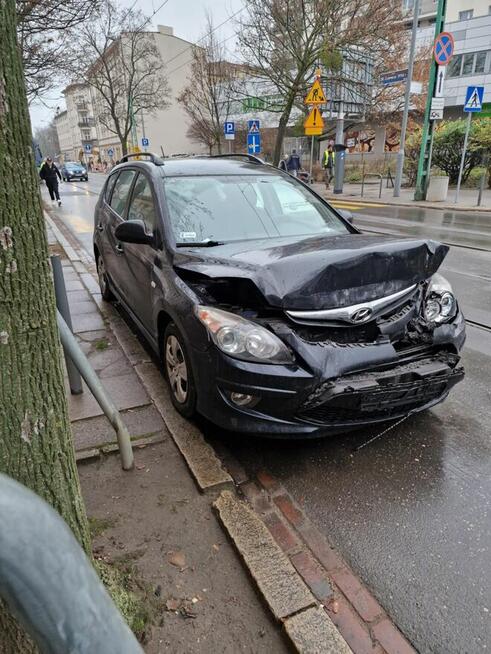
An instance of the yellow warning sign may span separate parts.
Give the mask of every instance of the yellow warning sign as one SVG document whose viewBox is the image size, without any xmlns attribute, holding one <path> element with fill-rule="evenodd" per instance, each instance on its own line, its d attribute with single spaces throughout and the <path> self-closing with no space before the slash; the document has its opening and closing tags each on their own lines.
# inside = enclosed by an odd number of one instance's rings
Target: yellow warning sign
<svg viewBox="0 0 491 654">
<path fill-rule="evenodd" d="M 309 105 L 309 104 L 313 105 L 322 104 L 326 103 L 326 98 L 323 90 L 320 84 L 319 79 L 316 79 L 309 92 L 304 102 L 305 104 Z"/>
<path fill-rule="evenodd" d="M 324 123 L 321 113 L 317 106 L 314 106 L 311 110 L 307 118 L 304 123 L 305 133 L 307 135 L 313 135 L 322 134 Z"/>
</svg>

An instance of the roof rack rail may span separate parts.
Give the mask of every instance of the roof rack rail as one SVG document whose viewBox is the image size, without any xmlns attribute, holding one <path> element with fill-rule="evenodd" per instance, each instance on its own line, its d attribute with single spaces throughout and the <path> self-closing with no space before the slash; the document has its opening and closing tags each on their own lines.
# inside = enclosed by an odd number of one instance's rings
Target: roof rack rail
<svg viewBox="0 0 491 654">
<path fill-rule="evenodd" d="M 153 153 L 147 152 L 141 152 L 139 153 L 130 153 L 122 156 L 120 160 L 120 164 L 126 161 L 131 158 L 146 157 L 150 158 L 152 163 L 158 166 L 162 166 L 166 164 L 163 159 L 157 155 Z"/>
<path fill-rule="evenodd" d="M 246 158 L 253 163 L 264 165 L 265 161 L 254 155 L 249 154 L 237 153 L 238 154 L 230 153 L 224 153 L 226 154 L 210 155 L 211 158 Z"/>
</svg>

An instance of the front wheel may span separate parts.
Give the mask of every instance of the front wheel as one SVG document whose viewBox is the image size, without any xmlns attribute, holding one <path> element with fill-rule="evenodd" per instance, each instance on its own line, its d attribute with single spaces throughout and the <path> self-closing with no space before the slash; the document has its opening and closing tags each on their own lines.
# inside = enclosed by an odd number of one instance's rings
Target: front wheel
<svg viewBox="0 0 491 654">
<path fill-rule="evenodd" d="M 192 417 L 196 410 L 196 389 L 189 359 L 183 337 L 174 323 L 170 323 L 167 327 L 164 334 L 162 342 L 162 352 L 166 376 L 170 389 L 172 402 L 174 406 L 180 414 L 187 418 Z"/>
</svg>

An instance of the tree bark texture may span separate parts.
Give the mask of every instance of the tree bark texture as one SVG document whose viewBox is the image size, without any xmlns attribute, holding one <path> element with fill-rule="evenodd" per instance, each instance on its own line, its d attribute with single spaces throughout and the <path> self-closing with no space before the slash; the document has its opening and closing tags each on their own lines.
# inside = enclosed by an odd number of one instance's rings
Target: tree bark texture
<svg viewBox="0 0 491 654">
<path fill-rule="evenodd" d="M 44 221 L 31 143 L 31 132 L 20 53 L 16 40 L 15 0 L 0 0 L 0 322 L 0 470 L 26 485 L 50 503 L 63 517 L 86 552 L 91 552 L 87 521 L 79 484 L 67 410 L 55 306 Z M 1 653 L 32 652 L 30 645 L 0 603 Z"/>
</svg>

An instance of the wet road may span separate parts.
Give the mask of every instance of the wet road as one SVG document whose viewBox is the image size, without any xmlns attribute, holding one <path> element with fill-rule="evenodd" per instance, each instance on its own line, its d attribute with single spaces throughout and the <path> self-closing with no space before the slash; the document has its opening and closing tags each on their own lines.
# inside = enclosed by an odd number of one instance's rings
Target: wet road
<svg viewBox="0 0 491 654">
<path fill-rule="evenodd" d="M 376 428 L 313 442 L 267 441 L 225 433 L 219 437 L 249 471 L 265 467 L 278 477 L 321 530 L 325 531 L 420 652 L 435 654 L 456 654 L 484 652 L 491 641 L 491 562 L 489 554 L 491 539 L 489 500 L 491 488 L 491 394 L 490 389 L 491 353 L 491 330 L 469 325 L 464 361 L 468 375 L 443 405 L 411 418 L 356 453 L 353 449 L 377 433 Z M 491 327 L 491 213 L 460 213 L 404 208 L 360 206 L 355 212 L 355 223 L 362 229 L 387 233 L 436 238 L 454 245 L 441 270 L 453 283 L 468 320 Z M 93 175 L 88 186 L 81 182 L 62 186 L 64 205 L 56 211 L 90 253 L 93 207 L 104 177 Z"/>
</svg>

